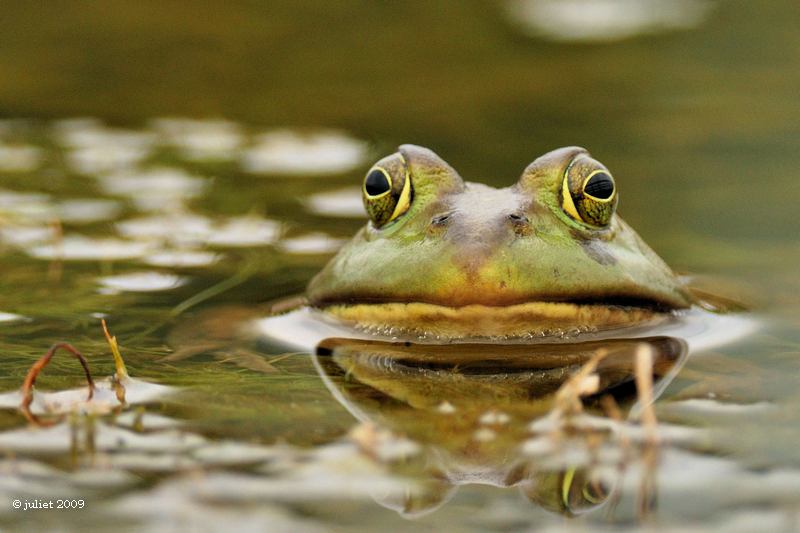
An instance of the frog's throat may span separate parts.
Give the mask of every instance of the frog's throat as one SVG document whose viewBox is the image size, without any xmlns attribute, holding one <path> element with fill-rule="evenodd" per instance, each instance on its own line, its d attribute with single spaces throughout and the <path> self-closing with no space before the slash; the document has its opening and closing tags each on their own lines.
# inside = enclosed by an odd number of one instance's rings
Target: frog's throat
<svg viewBox="0 0 800 533">
<path fill-rule="evenodd" d="M 476 304 L 454 307 L 425 303 L 338 304 L 325 307 L 324 312 L 352 326 L 380 331 L 390 331 L 448 338 L 479 337 L 521 337 L 533 335 L 548 335 L 576 331 L 594 331 L 619 328 L 662 319 L 670 315 L 646 308 L 560 302 L 531 302 L 499 307 Z"/>
</svg>

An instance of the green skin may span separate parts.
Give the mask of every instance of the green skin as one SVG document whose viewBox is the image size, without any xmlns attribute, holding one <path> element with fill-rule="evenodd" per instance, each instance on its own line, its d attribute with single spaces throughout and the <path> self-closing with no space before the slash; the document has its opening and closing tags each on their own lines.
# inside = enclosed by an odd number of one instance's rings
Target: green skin
<svg viewBox="0 0 800 533">
<path fill-rule="evenodd" d="M 528 166 L 516 184 L 500 189 L 463 181 L 453 168 L 427 148 L 404 144 L 399 150 L 413 185 L 413 198 L 407 211 L 379 229 L 370 221 L 310 283 L 307 298 L 313 306 L 420 302 L 458 308 L 470 304 L 498 307 L 531 302 L 562 302 L 645 307 L 662 311 L 686 308 L 692 304 L 691 296 L 672 271 L 616 213 L 605 228 L 594 227 L 574 219 L 562 207 L 562 184 L 569 165 L 579 156 L 589 157 L 584 149 L 576 147 L 561 148 L 543 155 Z"/>
</svg>

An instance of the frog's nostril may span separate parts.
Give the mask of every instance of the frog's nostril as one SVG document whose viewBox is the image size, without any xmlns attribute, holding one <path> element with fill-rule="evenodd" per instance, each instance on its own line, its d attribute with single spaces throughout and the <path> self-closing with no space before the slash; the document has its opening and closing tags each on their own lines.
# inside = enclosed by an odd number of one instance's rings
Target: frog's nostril
<svg viewBox="0 0 800 533">
<path fill-rule="evenodd" d="M 441 235 L 450 231 L 451 225 L 452 213 L 446 213 L 438 215 L 431 218 L 430 224 L 427 231 L 429 235 Z"/>
<path fill-rule="evenodd" d="M 513 229 L 516 234 L 522 236 L 531 234 L 531 228 L 529 219 L 525 215 L 517 213 L 513 213 L 506 216 L 512 225 Z"/>
<path fill-rule="evenodd" d="M 445 214 L 436 216 L 431 219 L 431 226 L 443 226 L 447 223 L 451 216 L 451 213 L 447 213 Z"/>
</svg>

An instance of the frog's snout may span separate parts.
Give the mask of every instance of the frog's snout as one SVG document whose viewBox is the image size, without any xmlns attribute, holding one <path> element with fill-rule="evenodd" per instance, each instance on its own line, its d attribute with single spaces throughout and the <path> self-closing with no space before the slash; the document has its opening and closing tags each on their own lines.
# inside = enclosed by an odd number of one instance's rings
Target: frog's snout
<svg viewBox="0 0 800 533">
<path fill-rule="evenodd" d="M 529 235 L 533 233 L 532 223 L 526 214 L 518 210 L 495 213 L 482 213 L 478 216 L 473 214 L 456 211 L 450 211 L 437 214 L 430 219 L 428 230 L 428 236 L 441 238 L 457 243 L 461 246 L 468 246 L 473 245 L 479 248 L 496 247 L 502 242 L 507 242 L 515 238 Z"/>
</svg>

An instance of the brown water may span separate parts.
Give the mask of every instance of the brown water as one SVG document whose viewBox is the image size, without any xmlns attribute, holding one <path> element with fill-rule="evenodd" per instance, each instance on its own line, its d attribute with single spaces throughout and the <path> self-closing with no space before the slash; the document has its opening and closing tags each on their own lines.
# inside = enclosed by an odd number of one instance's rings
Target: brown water
<svg viewBox="0 0 800 533">
<path fill-rule="evenodd" d="M 0 280 L 0 528 L 128 528 L 401 530 L 669 528 L 794 530 L 800 501 L 798 322 L 797 154 L 800 150 L 800 13 L 793 2 L 649 0 L 643 14 L 629 6 L 612 12 L 602 33 L 586 35 L 586 8 L 540 17 L 548 3 L 461 2 L 413 5 L 299 2 L 200 6 L 116 3 L 5 7 L 0 27 L 0 258 L 4 274 Z M 714 291 L 747 301 L 760 329 L 729 345 L 692 353 L 656 403 L 662 442 L 654 453 L 634 423 L 614 423 L 611 433 L 579 427 L 559 441 L 547 423 L 553 392 L 584 358 L 559 371 L 506 361 L 497 372 L 473 363 L 433 368 L 385 364 L 386 347 L 343 348 L 327 355 L 287 354 L 260 339 L 230 340 L 247 320 L 265 314 L 264 302 L 299 293 L 337 247 L 364 223 L 356 189 L 366 167 L 404 141 L 430 146 L 467 178 L 498 186 L 513 183 L 527 163 L 550 148 L 582 144 L 614 172 L 621 194 L 620 213 L 668 263 Z M 30 366 L 55 342 L 68 341 L 84 352 L 97 379 L 113 374 L 115 366 L 98 321 L 103 316 L 117 337 L 130 374 L 126 408 L 73 417 L 49 429 L 31 427 L 18 409 L 18 391 Z M 81 388 L 83 378 L 77 362 L 58 354 L 36 383 L 40 392 Z M 14 510 L 11 501 L 84 500 L 83 510 Z M 569 499 L 579 517 L 563 517 L 565 475 L 586 492 Z M 597 402 L 588 401 L 589 424 L 609 424 Z M 658 354 L 682 354 L 670 341 L 654 341 Z M 624 412 L 634 400 L 629 389 L 615 391 Z"/>
</svg>

